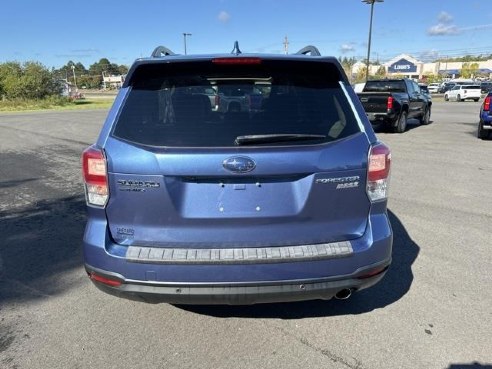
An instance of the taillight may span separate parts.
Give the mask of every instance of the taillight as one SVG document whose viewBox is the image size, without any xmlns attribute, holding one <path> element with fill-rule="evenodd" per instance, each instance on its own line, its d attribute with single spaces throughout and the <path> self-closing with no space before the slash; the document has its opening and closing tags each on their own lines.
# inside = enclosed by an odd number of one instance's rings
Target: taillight
<svg viewBox="0 0 492 369">
<path fill-rule="evenodd" d="M 389 110 L 393 108 L 393 102 L 394 100 L 392 96 L 389 96 L 387 100 L 387 109 Z"/>
<path fill-rule="evenodd" d="M 103 207 L 105 206 L 108 200 L 109 196 L 106 165 L 106 160 L 102 151 L 94 146 L 91 146 L 83 152 L 82 159 L 83 174 L 85 187 L 86 199 L 87 204 L 92 206 Z"/>
<path fill-rule="evenodd" d="M 491 100 L 492 100 L 491 96 L 487 96 L 484 101 L 484 106 L 483 110 L 486 111 L 490 111 Z"/>
<path fill-rule="evenodd" d="M 390 150 L 386 145 L 379 143 L 371 148 L 369 156 L 368 166 L 367 191 L 369 198 L 372 202 L 386 199 L 388 195 L 389 179 L 391 160 L 391 154 Z"/>
<path fill-rule="evenodd" d="M 218 107 L 220 103 L 220 97 L 219 95 L 215 95 L 215 107 Z"/>
</svg>

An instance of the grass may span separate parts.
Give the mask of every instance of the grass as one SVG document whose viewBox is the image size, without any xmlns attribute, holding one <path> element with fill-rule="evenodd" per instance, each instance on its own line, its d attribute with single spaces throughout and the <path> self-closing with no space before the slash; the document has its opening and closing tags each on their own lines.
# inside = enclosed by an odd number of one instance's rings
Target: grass
<svg viewBox="0 0 492 369">
<path fill-rule="evenodd" d="M 30 111 L 51 110 L 57 111 L 64 110 L 105 109 L 110 108 L 114 100 L 114 98 L 83 99 L 72 101 L 62 97 L 51 97 L 41 100 L 26 100 L 24 99 L 0 101 L 0 112 L 9 112 L 9 113 Z"/>
</svg>

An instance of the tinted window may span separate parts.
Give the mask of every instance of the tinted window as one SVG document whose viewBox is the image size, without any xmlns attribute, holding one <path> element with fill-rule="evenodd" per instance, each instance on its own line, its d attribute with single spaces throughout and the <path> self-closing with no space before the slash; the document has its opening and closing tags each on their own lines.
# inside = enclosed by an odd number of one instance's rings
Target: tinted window
<svg viewBox="0 0 492 369">
<path fill-rule="evenodd" d="M 363 91 L 366 92 L 406 92 L 405 86 L 405 82 L 402 80 L 397 80 L 395 81 L 368 81 L 365 86 Z"/>
<path fill-rule="evenodd" d="M 215 65 L 211 62 L 158 64 L 146 65 L 132 77 L 131 89 L 118 118 L 113 135 L 123 139 L 148 145 L 175 147 L 204 147 L 235 146 L 237 136 L 287 134 L 318 135 L 306 140 L 271 143 L 262 143 L 267 145 L 280 144 L 315 144 L 339 139 L 361 131 L 340 84 L 338 70 L 328 63 L 264 61 L 259 65 Z M 209 96 L 211 92 L 217 92 L 215 97 Z"/>
</svg>

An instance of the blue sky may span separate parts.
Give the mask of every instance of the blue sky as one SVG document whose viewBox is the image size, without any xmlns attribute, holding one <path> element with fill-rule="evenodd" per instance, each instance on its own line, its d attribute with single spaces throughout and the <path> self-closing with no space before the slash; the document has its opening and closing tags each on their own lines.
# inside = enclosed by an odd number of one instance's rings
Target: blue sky
<svg viewBox="0 0 492 369">
<path fill-rule="evenodd" d="M 294 52 L 308 44 L 316 45 L 324 55 L 364 58 L 367 52 L 370 6 L 358 0 L 154 0 L 127 1 L 105 0 L 70 1 L 2 0 L 0 16 L 0 62 L 36 60 L 49 67 L 60 67 L 70 60 L 83 63 L 86 67 L 104 57 L 115 63 L 130 65 L 134 59 L 149 55 L 157 45 L 165 45 L 177 53 L 184 53 L 183 32 L 193 34 L 187 38 L 187 54 L 200 53 L 230 52 L 237 39 L 243 52 L 261 52 L 282 53 L 285 35 L 289 41 L 289 52 Z M 386 0 L 375 5 L 374 11 L 371 59 L 386 61 L 401 53 L 407 53 L 424 61 L 439 56 L 456 56 L 466 54 L 492 54 L 492 9 L 490 0 Z"/>
</svg>

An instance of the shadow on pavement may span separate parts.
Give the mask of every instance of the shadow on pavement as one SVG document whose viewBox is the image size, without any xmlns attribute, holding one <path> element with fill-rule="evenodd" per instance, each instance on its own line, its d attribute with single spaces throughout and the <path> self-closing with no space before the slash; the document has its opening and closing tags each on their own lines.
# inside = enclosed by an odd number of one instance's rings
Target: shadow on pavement
<svg viewBox="0 0 492 369">
<path fill-rule="evenodd" d="M 413 280 L 412 265 L 419 253 L 420 248 L 411 238 L 404 226 L 393 212 L 388 211 L 394 234 L 392 264 L 385 277 L 377 285 L 355 294 L 348 300 L 334 300 L 325 301 L 319 300 L 313 301 L 286 303 L 262 304 L 247 306 L 229 306 L 221 305 L 217 306 L 211 305 L 207 306 L 181 305 L 177 307 L 194 313 L 224 318 L 232 317 L 253 318 L 265 318 L 298 319 L 304 318 L 368 313 L 376 309 L 383 308 L 401 299 L 409 290 Z"/>
<path fill-rule="evenodd" d="M 2 238 L 0 245 L 0 304 L 10 299 L 21 300 L 28 300 L 48 296 L 65 291 L 72 286 L 75 281 L 84 275 L 69 275 L 65 272 L 83 265 L 81 245 L 86 216 L 85 209 L 85 200 L 83 196 L 72 196 L 59 199 L 39 201 L 33 205 L 25 208 L 0 212 L 0 227 Z"/>
<path fill-rule="evenodd" d="M 386 125 L 382 124 L 375 126 L 373 126 L 375 133 L 387 133 L 394 134 L 398 135 L 400 133 L 394 133 L 392 129 Z M 419 120 L 411 118 L 412 119 L 408 119 L 406 129 L 404 133 L 419 127 L 425 127 L 425 125 L 420 124 Z M 433 124 L 433 120 L 431 119 L 429 124 Z"/>
<path fill-rule="evenodd" d="M 2 189 L 14 187 L 30 182 L 32 182 L 37 180 L 40 178 L 27 178 L 29 179 L 16 180 L 6 181 L 0 182 L 0 189 Z"/>
<path fill-rule="evenodd" d="M 488 364 L 481 364 L 477 362 L 473 362 L 475 363 L 465 364 L 452 364 L 446 369 L 492 369 L 492 365 Z"/>
</svg>

